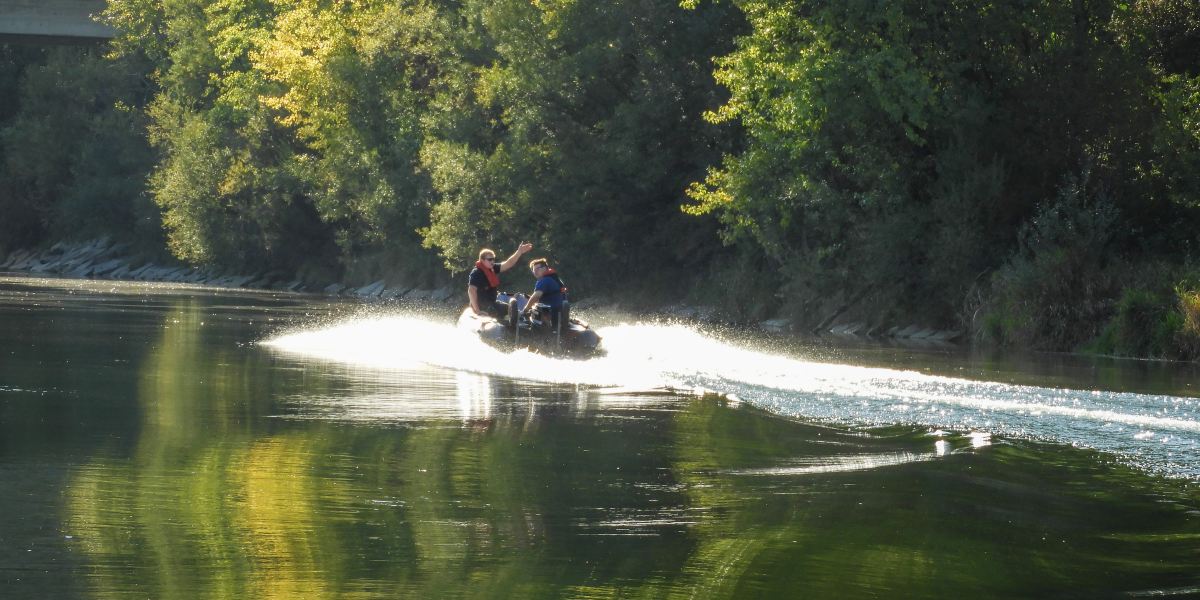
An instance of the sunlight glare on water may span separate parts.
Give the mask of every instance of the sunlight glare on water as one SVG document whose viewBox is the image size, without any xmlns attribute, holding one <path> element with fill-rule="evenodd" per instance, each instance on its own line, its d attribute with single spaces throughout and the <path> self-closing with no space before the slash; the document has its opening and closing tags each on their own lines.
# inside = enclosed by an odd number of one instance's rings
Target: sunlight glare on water
<svg viewBox="0 0 1200 600">
<path fill-rule="evenodd" d="M 369 368 L 402 369 L 419 363 L 466 372 L 496 374 L 523 380 L 635 389 L 711 390 L 785 416 L 843 425 L 880 426 L 899 424 L 951 428 L 971 432 L 982 440 L 991 433 L 1060 442 L 1109 452 L 1144 469 L 1171 476 L 1200 478 L 1200 400 L 1182 397 L 1054 388 L 965 380 L 906 371 L 816 362 L 763 352 L 723 340 L 685 325 L 625 324 L 599 329 L 606 355 L 589 360 L 565 360 L 523 351 L 506 352 L 485 344 L 451 325 L 409 315 L 358 319 L 315 330 L 289 334 L 264 342 L 277 350 Z"/>
</svg>

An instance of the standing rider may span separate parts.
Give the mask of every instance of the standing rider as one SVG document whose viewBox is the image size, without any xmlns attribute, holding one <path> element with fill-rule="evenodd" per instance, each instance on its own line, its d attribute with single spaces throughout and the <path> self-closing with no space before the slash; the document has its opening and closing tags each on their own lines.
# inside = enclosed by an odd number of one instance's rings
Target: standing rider
<svg viewBox="0 0 1200 600">
<path fill-rule="evenodd" d="M 479 258 L 469 275 L 469 284 L 467 290 L 470 306 L 475 315 L 486 315 L 497 316 L 503 314 L 507 309 L 506 305 L 497 304 L 497 296 L 499 289 L 499 279 L 498 274 L 508 270 L 517 264 L 520 257 L 532 249 L 532 244 L 528 242 L 522 242 L 514 253 L 501 264 L 495 262 L 496 254 L 493 250 L 485 248 L 479 252 Z"/>
<path fill-rule="evenodd" d="M 546 258 L 533 259 L 529 264 L 530 270 L 537 279 L 534 291 L 525 306 L 524 312 L 528 315 L 534 312 L 539 302 L 549 306 L 553 326 L 557 326 L 567 292 L 566 287 L 554 269 L 550 267 Z"/>
</svg>

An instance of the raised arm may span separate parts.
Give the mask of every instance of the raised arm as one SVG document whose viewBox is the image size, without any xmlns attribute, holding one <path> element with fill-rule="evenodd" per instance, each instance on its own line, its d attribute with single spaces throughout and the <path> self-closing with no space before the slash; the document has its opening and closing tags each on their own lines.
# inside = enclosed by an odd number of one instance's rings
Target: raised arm
<svg viewBox="0 0 1200 600">
<path fill-rule="evenodd" d="M 517 264 L 521 256 L 528 252 L 532 249 L 532 244 L 528 242 L 522 242 L 519 246 L 517 250 L 500 265 L 501 272 L 507 271 Z"/>
</svg>

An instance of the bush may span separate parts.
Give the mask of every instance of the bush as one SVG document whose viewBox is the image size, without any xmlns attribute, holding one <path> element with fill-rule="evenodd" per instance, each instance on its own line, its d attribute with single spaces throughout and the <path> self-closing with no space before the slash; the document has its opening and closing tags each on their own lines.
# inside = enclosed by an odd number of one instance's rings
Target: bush
<svg viewBox="0 0 1200 600">
<path fill-rule="evenodd" d="M 1105 194 L 1087 190 L 1088 176 L 1086 172 L 1082 176 L 1069 178 L 1054 201 L 1043 205 L 1020 230 L 1018 251 L 992 278 L 993 298 L 983 320 L 985 325 L 979 333 L 984 339 L 1052 350 L 1074 349 L 1100 334 L 1100 325 L 1112 314 L 1114 298 L 1118 295 L 1121 265 L 1109 262 L 1107 249 L 1114 240 L 1119 211 Z"/>
<path fill-rule="evenodd" d="M 145 139 L 145 118 L 141 106 L 148 94 L 147 74 L 152 66 L 136 57 L 109 60 L 100 48 L 66 46 L 28 52 L 0 45 L 0 81 L 6 89 L 0 96 L 0 214 L 6 215 L 0 224 L 0 247 L 32 246 L 50 239 L 90 238 L 106 236 L 161 244 L 159 212 L 147 197 L 145 179 L 155 159 Z"/>
<path fill-rule="evenodd" d="M 1181 283 L 1173 289 L 1152 290 L 1139 287 L 1130 287 L 1123 291 L 1113 316 L 1099 336 L 1084 348 L 1088 352 L 1121 356 L 1191 360 L 1200 359 L 1200 292 L 1192 285 Z"/>
<path fill-rule="evenodd" d="M 1110 325 L 1112 332 L 1113 353 L 1125 356 L 1150 357 L 1166 357 L 1174 354 L 1175 336 L 1182 324 L 1178 313 L 1172 310 L 1170 298 L 1141 289 L 1126 289 L 1118 303 L 1116 313 Z"/>
<path fill-rule="evenodd" d="M 1175 340 L 1180 358 L 1191 360 L 1200 359 L 1200 291 L 1189 290 L 1180 285 L 1176 291 L 1178 302 L 1178 327 L 1175 333 Z"/>
<path fill-rule="evenodd" d="M 779 314 L 781 302 L 770 285 L 762 284 L 774 280 L 773 265 L 760 254 L 751 250 L 744 250 L 735 254 L 717 259 L 710 268 L 708 276 L 704 278 L 705 284 L 695 286 L 689 298 L 698 304 L 715 306 L 723 317 L 734 322 L 744 323 L 757 321 Z M 788 305 L 781 307 L 786 311 L 796 307 Z"/>
</svg>

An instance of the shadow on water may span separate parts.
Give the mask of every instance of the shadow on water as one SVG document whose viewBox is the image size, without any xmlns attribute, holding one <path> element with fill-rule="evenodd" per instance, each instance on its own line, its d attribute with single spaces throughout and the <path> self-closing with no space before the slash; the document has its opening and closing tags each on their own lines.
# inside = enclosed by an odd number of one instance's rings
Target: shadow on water
<svg viewBox="0 0 1200 600">
<path fill-rule="evenodd" d="M 933 431 L 924 425 L 850 426 L 794 421 L 727 398 L 664 395 L 496 376 L 507 364 L 487 361 L 476 369 L 455 369 L 395 360 L 372 366 L 280 352 L 253 343 L 309 311 L 316 318 L 331 310 L 288 299 L 154 295 L 119 307 L 100 294 L 37 307 L 24 300 L 0 303 L 5 338 L 22 344 L 0 364 L 3 445 L 0 501 L 11 518 L 0 522 L 4 566 L 0 592 L 5 597 L 185 598 L 482 597 L 945 597 L 949 591 L 983 598 L 1177 596 L 1200 593 L 1195 559 L 1200 550 L 1200 493 L 1186 481 L 1151 476 L 1095 451 L 968 430 Z M 512 356 L 539 369 L 552 367 L 534 357 Z"/>
</svg>

